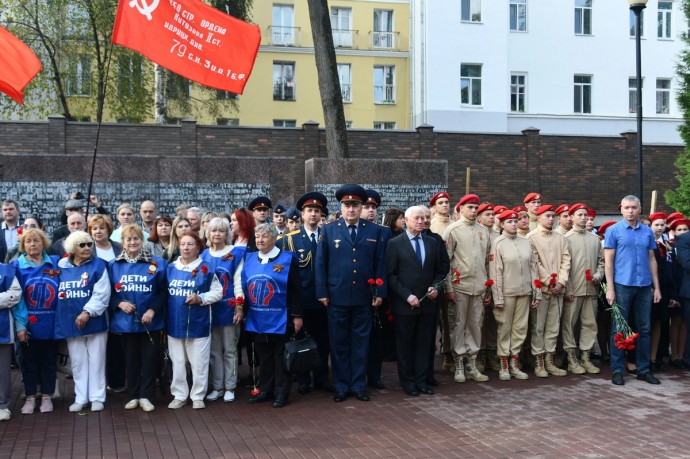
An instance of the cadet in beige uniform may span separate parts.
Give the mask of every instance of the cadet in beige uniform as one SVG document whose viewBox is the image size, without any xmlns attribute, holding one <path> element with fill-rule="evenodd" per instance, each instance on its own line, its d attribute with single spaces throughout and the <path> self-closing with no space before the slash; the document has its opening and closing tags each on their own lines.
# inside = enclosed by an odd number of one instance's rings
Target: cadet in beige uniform
<svg viewBox="0 0 690 459">
<path fill-rule="evenodd" d="M 449 213 L 450 213 L 450 199 L 449 194 L 443 191 L 435 194 L 430 201 L 430 207 L 434 209 L 434 213 L 431 222 L 430 230 L 435 233 L 442 235 L 447 227 L 452 223 Z"/>
<path fill-rule="evenodd" d="M 536 229 L 538 222 L 537 211 L 541 205 L 542 199 L 541 194 L 532 192 L 526 195 L 523 201 L 529 215 L 529 225 L 530 231 Z"/>
<path fill-rule="evenodd" d="M 532 326 L 531 339 L 532 352 L 536 359 L 535 375 L 539 377 L 546 377 L 550 374 L 558 376 L 564 376 L 568 373 L 554 365 L 553 360 L 560 328 L 560 319 L 565 285 L 568 281 L 570 266 L 570 256 L 565 238 L 557 232 L 552 231 L 553 224 L 555 217 L 555 208 L 551 205 L 541 205 L 536 213 L 539 219 L 539 226 L 527 235 L 537 262 L 539 277 L 542 287 L 542 301 L 538 308 L 531 310 L 531 317 L 530 321 Z"/>
<path fill-rule="evenodd" d="M 554 230 L 565 236 L 572 228 L 572 222 L 571 217 L 569 211 L 571 207 L 567 204 L 563 204 L 557 208 L 555 212 L 558 219 L 558 227 Z"/>
<path fill-rule="evenodd" d="M 517 206 L 511 210 L 518 213 L 518 220 L 517 225 L 518 227 L 517 232 L 517 236 L 526 239 L 527 235 L 531 231 L 529 227 L 529 214 L 525 206 Z"/>
<path fill-rule="evenodd" d="M 572 206 L 569 211 L 572 216 L 573 228 L 565 235 L 571 258 L 570 274 L 563 305 L 562 326 L 563 345 L 568 357 L 568 371 L 577 374 L 591 373 L 596 375 L 600 370 L 590 362 L 590 352 L 596 340 L 598 330 L 595 313 L 599 285 L 604 276 L 604 260 L 603 249 L 597 236 L 586 230 L 588 214 L 588 209 L 586 205 L 579 203 Z M 577 345 L 574 334 L 574 327 L 579 318 L 581 325 L 579 339 L 579 346 L 581 353 L 581 363 L 578 359 L 576 353 Z"/>
<path fill-rule="evenodd" d="M 486 367 L 498 372 L 499 368 L 497 354 L 497 346 L 496 342 L 497 338 L 497 324 L 492 312 L 493 308 L 493 301 L 486 306 L 482 329 L 482 338 L 480 350 L 477 360 L 477 366 L 480 371 L 484 371 Z M 484 203 L 479 206 L 477 213 L 477 223 L 483 227 L 489 232 L 490 238 L 490 243 L 500 236 L 500 231 L 494 229 L 495 215 L 495 207 L 490 203 Z"/>
<path fill-rule="evenodd" d="M 528 379 L 527 374 L 521 371 L 519 364 L 519 355 L 527 334 L 530 305 L 533 309 L 539 306 L 542 291 L 534 288 L 533 283 L 538 277 L 538 272 L 529 241 L 517 236 L 518 213 L 512 210 L 506 210 L 497 217 L 503 230 L 502 234 L 493 241 L 489 259 L 490 275 L 494 282 L 492 288 L 494 304 L 493 312 L 497 325 L 497 353 L 500 360 L 499 376 L 500 380 L 509 380 L 511 376 L 520 379 Z"/>
<path fill-rule="evenodd" d="M 487 230 L 476 223 L 477 210 L 480 202 L 478 195 L 468 194 L 459 201 L 461 218 L 449 226 L 443 235 L 451 264 L 451 271 L 455 269 L 460 273 L 460 282 L 454 285 L 448 277 L 446 284 L 446 296 L 449 301 L 449 309 L 455 309 L 455 327 L 451 332 L 456 369 L 454 380 L 461 383 L 466 381 L 465 364 L 467 368 L 467 377 L 479 381 L 487 381 L 488 377 L 479 372 L 476 366 L 476 360 L 481 340 L 481 328 L 483 320 L 484 301 L 490 300 L 491 294 L 485 296 L 488 266 L 488 257 L 490 249 L 489 234 Z"/>
</svg>

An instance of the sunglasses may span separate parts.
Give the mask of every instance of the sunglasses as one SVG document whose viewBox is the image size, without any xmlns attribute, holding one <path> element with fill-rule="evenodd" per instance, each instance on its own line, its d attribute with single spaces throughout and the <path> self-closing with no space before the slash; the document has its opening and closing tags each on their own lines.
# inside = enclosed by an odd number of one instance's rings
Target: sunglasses
<svg viewBox="0 0 690 459">
<path fill-rule="evenodd" d="M 90 248 L 93 246 L 93 242 L 81 242 L 76 244 L 79 248 L 83 248 L 82 249 L 87 247 Z"/>
</svg>

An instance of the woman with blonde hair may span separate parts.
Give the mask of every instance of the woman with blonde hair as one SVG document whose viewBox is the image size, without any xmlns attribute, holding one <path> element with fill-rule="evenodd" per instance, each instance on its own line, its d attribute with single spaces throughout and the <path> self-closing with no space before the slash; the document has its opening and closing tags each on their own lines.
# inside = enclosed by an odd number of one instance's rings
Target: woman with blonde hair
<svg viewBox="0 0 690 459">
<path fill-rule="evenodd" d="M 189 221 L 186 217 L 178 217 L 173 220 L 171 233 L 170 234 L 170 242 L 166 251 L 165 257 L 169 263 L 173 261 L 180 255 L 179 248 L 179 240 L 183 234 L 191 230 L 191 225 Z"/>
</svg>

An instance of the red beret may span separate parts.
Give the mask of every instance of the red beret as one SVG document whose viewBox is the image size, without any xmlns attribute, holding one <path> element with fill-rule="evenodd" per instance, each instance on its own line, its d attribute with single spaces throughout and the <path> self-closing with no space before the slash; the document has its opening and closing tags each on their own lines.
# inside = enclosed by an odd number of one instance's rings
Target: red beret
<svg viewBox="0 0 690 459">
<path fill-rule="evenodd" d="M 515 211 L 511 209 L 506 209 L 497 216 L 497 218 L 501 221 L 503 221 L 509 219 L 516 219 L 519 217 L 518 212 Z"/>
<path fill-rule="evenodd" d="M 435 202 L 439 199 L 441 198 L 445 198 L 449 200 L 450 202 L 450 198 L 447 192 L 443 191 L 437 193 L 433 196 L 429 202 L 430 206 L 434 206 Z"/>
<path fill-rule="evenodd" d="M 474 194 L 467 194 L 461 198 L 458 204 L 461 206 L 467 204 L 475 204 L 479 205 L 480 203 L 480 199 L 478 195 Z"/>
<path fill-rule="evenodd" d="M 597 231 L 599 235 L 604 235 L 607 229 L 611 226 L 617 223 L 617 222 L 613 220 L 610 220 L 605 222 L 600 225 Z"/>
<path fill-rule="evenodd" d="M 668 215 L 668 217 L 666 219 L 668 224 L 670 225 L 674 220 L 685 218 L 684 214 L 683 214 L 680 212 L 675 212 Z"/>
<path fill-rule="evenodd" d="M 528 212 L 525 206 L 520 205 L 515 207 L 512 210 L 519 213 L 522 212 Z"/>
<path fill-rule="evenodd" d="M 454 210 L 457 214 L 459 211 L 461 206 L 459 202 L 454 208 Z"/>
<path fill-rule="evenodd" d="M 555 213 L 558 215 L 559 215 L 565 212 L 569 212 L 570 207 L 569 204 L 562 204 L 556 209 Z"/>
<path fill-rule="evenodd" d="M 675 220 L 670 224 L 670 228 L 675 231 L 680 225 L 685 225 L 689 227 L 690 229 L 690 220 L 688 219 L 682 218 L 680 219 Z"/>
<path fill-rule="evenodd" d="M 492 204 L 488 203 L 483 203 L 485 204 L 481 204 L 478 208 L 477 214 L 481 214 L 482 212 L 489 211 L 489 210 L 493 211 L 495 210 Z"/>
<path fill-rule="evenodd" d="M 507 207 L 502 205 L 497 205 L 499 206 L 494 206 L 494 211 L 496 215 L 497 215 L 508 209 Z"/>
<path fill-rule="evenodd" d="M 555 213 L 555 209 L 553 205 L 544 204 L 537 209 L 536 214 L 536 215 L 540 215 L 548 211 L 554 211 Z"/>
<path fill-rule="evenodd" d="M 541 201 L 541 195 L 538 193 L 531 193 L 527 194 L 523 201 L 524 203 L 528 203 L 532 201 L 538 200 Z"/>
<path fill-rule="evenodd" d="M 663 212 L 656 212 L 648 216 L 651 222 L 652 222 L 659 219 L 666 220 L 667 217 L 665 213 Z"/>
<path fill-rule="evenodd" d="M 577 203 L 573 205 L 572 205 L 568 211 L 571 216 L 577 211 L 579 210 L 586 209 L 588 212 L 588 216 L 589 214 L 589 209 L 585 204 L 581 203 Z"/>
<path fill-rule="evenodd" d="M 597 213 L 594 209 L 590 208 L 588 208 L 588 217 L 591 218 L 595 218 L 597 214 Z"/>
</svg>

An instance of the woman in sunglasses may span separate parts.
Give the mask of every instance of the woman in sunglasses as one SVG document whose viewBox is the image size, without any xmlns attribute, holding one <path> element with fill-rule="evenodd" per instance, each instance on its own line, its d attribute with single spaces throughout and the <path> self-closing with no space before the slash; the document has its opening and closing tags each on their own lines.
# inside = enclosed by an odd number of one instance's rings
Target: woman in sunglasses
<svg viewBox="0 0 690 459">
<path fill-rule="evenodd" d="M 67 256 L 59 261 L 59 284 L 55 326 L 55 339 L 66 339 L 69 351 L 75 387 L 75 402 L 68 409 L 73 412 L 80 412 L 87 403 L 91 402 L 91 411 L 103 411 L 106 392 L 105 369 L 105 360 L 108 324 L 105 312 L 110 301 L 111 288 L 105 262 L 96 256 L 92 237 L 84 231 L 75 231 L 65 240 L 64 245 Z"/>
</svg>

